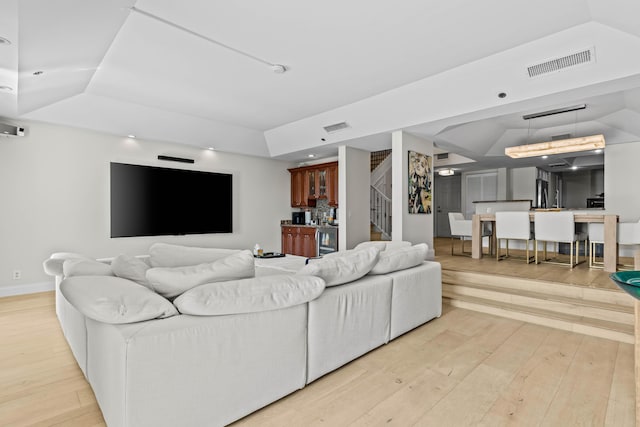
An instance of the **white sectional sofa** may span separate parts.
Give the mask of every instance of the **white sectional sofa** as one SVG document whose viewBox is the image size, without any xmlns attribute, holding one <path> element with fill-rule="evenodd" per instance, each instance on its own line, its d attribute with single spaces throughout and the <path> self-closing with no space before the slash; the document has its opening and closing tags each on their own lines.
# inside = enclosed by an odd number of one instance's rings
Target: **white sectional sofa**
<svg viewBox="0 0 640 427">
<path fill-rule="evenodd" d="M 109 277 L 109 269 L 93 271 L 95 260 L 83 262 L 78 254 L 56 254 L 45 262 L 45 270 L 56 277 L 56 310 L 65 335 L 79 365 L 93 389 L 107 424 L 112 427 L 177 426 L 216 426 L 228 424 L 298 389 L 375 348 L 432 319 L 441 315 L 441 271 L 439 263 L 420 260 L 416 264 L 414 251 L 414 266 L 406 268 L 406 255 L 385 256 L 401 250 L 383 247 L 376 243 L 322 260 L 314 260 L 306 267 L 304 258 L 291 256 L 255 262 L 255 279 L 238 278 L 195 286 L 170 302 L 127 278 Z M 157 243 L 150 250 L 151 257 L 139 257 L 170 279 L 183 280 L 182 276 L 196 270 L 179 270 L 181 265 L 192 265 L 208 261 L 208 248 L 187 248 Z M 133 296 L 122 299 L 103 290 L 129 285 L 145 297 L 152 297 L 140 305 Z M 150 312 L 150 320 L 127 322 L 128 317 Z M 266 283 L 267 292 L 246 291 Z M 110 260 L 102 260 L 105 266 L 117 271 L 116 264 L 108 265 Z M 402 260 L 399 271 L 386 271 L 396 267 L 397 260 Z M 219 294 L 226 285 L 230 290 L 225 295 Z M 221 306 L 218 299 L 230 299 Z"/>
</svg>

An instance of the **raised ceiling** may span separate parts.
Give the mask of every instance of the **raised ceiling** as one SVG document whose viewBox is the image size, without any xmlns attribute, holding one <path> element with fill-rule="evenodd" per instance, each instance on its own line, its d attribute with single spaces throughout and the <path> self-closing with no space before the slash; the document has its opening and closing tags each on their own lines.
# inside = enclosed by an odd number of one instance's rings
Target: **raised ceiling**
<svg viewBox="0 0 640 427">
<path fill-rule="evenodd" d="M 0 36 L 12 42 L 0 45 L 0 85 L 14 88 L 0 91 L 0 116 L 16 121 L 30 119 L 92 129 L 118 135 L 136 134 L 139 138 L 168 141 L 246 154 L 294 160 L 303 159 L 308 153 L 329 154 L 341 143 L 372 150 L 386 148 L 393 130 L 404 129 L 433 140 L 444 151 L 458 152 L 476 161 L 502 158 L 503 147 L 558 133 L 573 125 L 573 130 L 604 133 L 609 143 L 638 141 L 640 115 L 640 27 L 636 24 L 640 3 L 636 0 L 497 1 L 450 0 L 446 2 L 414 1 L 392 2 L 358 0 L 311 3 L 292 0 L 257 1 L 163 0 L 0 0 Z M 530 79 L 526 72 L 527 66 L 585 49 L 594 48 L 595 62 Z M 527 124 L 520 115 L 580 101 L 590 104 L 586 111 L 556 120 Z M 205 37 L 270 63 L 286 65 L 287 73 L 275 74 L 263 63 L 205 40 Z M 322 127 L 346 120 L 350 128 L 328 135 Z"/>
</svg>

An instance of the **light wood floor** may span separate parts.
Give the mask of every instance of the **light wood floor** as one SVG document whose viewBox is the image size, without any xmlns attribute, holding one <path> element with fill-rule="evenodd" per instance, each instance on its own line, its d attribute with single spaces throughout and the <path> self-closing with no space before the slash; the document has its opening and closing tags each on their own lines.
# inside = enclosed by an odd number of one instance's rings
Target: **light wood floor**
<svg viewBox="0 0 640 427">
<path fill-rule="evenodd" d="M 237 422 L 237 426 L 370 426 L 374 425 L 423 426 L 634 426 L 634 404 L 633 345 L 625 344 L 446 306 L 443 316 L 428 323 L 307 386 L 303 389 Z M 104 423 L 90 388 L 76 364 L 57 324 L 52 292 L 0 299 L 0 426 L 98 426 Z"/>
<path fill-rule="evenodd" d="M 605 272 L 601 269 L 590 269 L 587 262 L 582 263 L 572 269 L 565 266 L 550 264 L 527 264 L 522 260 L 516 258 L 499 261 L 495 260 L 495 256 L 484 255 L 483 259 L 474 259 L 464 256 L 451 256 L 450 238 L 434 238 L 435 260 L 441 263 L 443 269 L 489 273 L 531 279 L 535 279 L 587 287 L 619 290 L 609 277 L 609 273 Z M 459 240 L 454 240 L 455 253 L 459 252 L 461 247 Z M 465 250 L 470 251 L 472 243 L 468 240 L 465 244 Z M 633 263 L 628 258 L 625 263 Z M 511 253 L 518 254 L 518 250 Z"/>
</svg>

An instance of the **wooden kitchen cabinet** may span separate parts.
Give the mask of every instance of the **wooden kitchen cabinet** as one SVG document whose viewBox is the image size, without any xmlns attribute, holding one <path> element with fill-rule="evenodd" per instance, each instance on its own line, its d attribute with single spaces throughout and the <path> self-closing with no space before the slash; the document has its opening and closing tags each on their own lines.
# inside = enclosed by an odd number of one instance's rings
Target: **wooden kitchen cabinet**
<svg viewBox="0 0 640 427">
<path fill-rule="evenodd" d="M 307 202 L 308 196 L 305 192 L 305 187 L 304 182 L 306 178 L 306 174 L 305 171 L 299 170 L 290 170 L 291 174 L 291 207 L 307 207 Z"/>
<path fill-rule="evenodd" d="M 281 252 L 286 254 L 297 255 L 307 257 L 316 257 L 316 227 L 292 226 L 282 226 L 282 247 Z"/>
<path fill-rule="evenodd" d="M 326 196 L 328 203 L 328 205 L 334 207 L 338 206 L 338 163 L 333 163 L 328 166 L 327 171 L 327 183 Z"/>
<path fill-rule="evenodd" d="M 338 163 L 336 162 L 322 164 L 290 169 L 291 177 L 291 207 L 306 207 L 315 205 L 313 201 L 319 199 L 327 199 L 329 206 L 337 206 L 338 198 Z"/>
</svg>

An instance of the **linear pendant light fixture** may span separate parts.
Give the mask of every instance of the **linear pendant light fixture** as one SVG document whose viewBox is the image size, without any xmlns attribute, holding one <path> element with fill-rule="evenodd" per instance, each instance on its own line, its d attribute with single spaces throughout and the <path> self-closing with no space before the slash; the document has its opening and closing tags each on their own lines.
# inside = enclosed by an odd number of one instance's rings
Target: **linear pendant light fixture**
<svg viewBox="0 0 640 427">
<path fill-rule="evenodd" d="M 601 134 L 583 137 L 559 140 L 509 147 L 505 148 L 505 155 L 514 158 L 521 158 L 557 154 L 585 151 L 600 149 L 605 148 L 605 137 Z"/>
<path fill-rule="evenodd" d="M 605 137 L 601 134 L 575 138 L 561 139 L 538 143 L 509 147 L 505 148 L 505 155 L 514 158 L 520 158 L 542 156 L 600 149 L 605 148 Z M 586 103 L 572 106 L 550 110 L 532 114 L 524 115 L 522 119 L 527 120 L 575 111 L 586 109 Z"/>
</svg>

